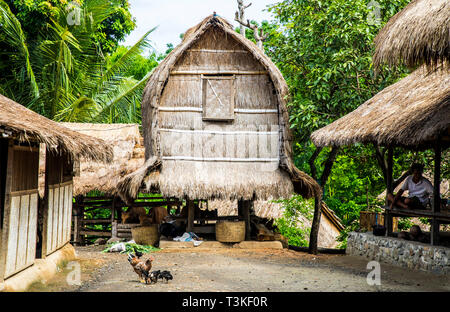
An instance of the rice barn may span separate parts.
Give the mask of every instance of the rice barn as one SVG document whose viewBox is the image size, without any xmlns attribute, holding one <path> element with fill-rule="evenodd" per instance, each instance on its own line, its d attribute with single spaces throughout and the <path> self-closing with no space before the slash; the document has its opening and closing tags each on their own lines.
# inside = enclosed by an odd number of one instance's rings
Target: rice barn
<svg viewBox="0 0 450 312">
<path fill-rule="evenodd" d="M 247 239 L 249 238 L 251 205 L 253 201 L 289 198 L 295 192 L 306 198 L 314 197 L 321 192 L 319 185 L 309 176 L 296 168 L 292 159 L 292 137 L 289 127 L 289 118 L 286 106 L 288 98 L 288 87 L 278 68 L 271 61 L 255 44 L 236 32 L 227 21 L 220 17 L 211 15 L 187 31 L 182 42 L 163 60 L 150 77 L 144 92 L 142 106 L 142 121 L 146 161 L 144 166 L 121 180 L 118 186 L 124 199 L 131 200 L 136 197 L 139 191 L 158 193 L 167 198 L 186 199 L 188 208 L 187 231 L 194 231 L 194 205 L 203 200 L 237 200 L 241 217 L 246 220 Z"/>
<path fill-rule="evenodd" d="M 48 274 L 49 266 L 56 270 L 56 263 L 65 259 L 70 254 L 74 253 L 73 247 L 69 244 L 71 235 L 72 197 L 74 171 L 73 164 L 81 157 L 108 163 L 112 158 L 112 151 L 103 141 L 73 132 L 5 97 L 0 94 L 0 164 L 1 168 L 0 189 L 0 288 L 7 290 L 23 289 L 42 274 Z M 43 173 L 44 180 L 43 191 L 40 196 L 38 179 L 40 158 L 40 148 L 45 157 Z"/>
</svg>

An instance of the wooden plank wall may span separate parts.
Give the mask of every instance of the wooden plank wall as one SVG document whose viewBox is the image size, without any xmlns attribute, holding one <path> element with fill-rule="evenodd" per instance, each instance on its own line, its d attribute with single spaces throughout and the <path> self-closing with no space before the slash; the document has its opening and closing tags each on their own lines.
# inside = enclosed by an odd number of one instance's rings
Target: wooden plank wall
<svg viewBox="0 0 450 312">
<path fill-rule="evenodd" d="M 4 217 L 2 231 L 2 240 L 0 274 L 0 279 L 4 279 L 30 266 L 34 263 L 36 251 L 37 225 L 38 199 L 38 171 L 39 153 L 37 148 L 31 148 L 28 146 L 22 146 L 14 145 L 11 140 L 8 150 L 8 155 L 7 176 L 5 188 Z"/>
<path fill-rule="evenodd" d="M 7 251 L 5 273 L 5 278 L 6 278 L 32 265 L 35 259 L 36 245 L 37 212 L 38 196 L 37 190 L 33 190 L 28 193 L 20 192 L 24 195 L 19 194 L 11 198 L 9 225 L 9 233 L 7 245 Z"/>
<path fill-rule="evenodd" d="M 47 233 L 46 237 L 47 241 L 46 255 L 49 255 L 63 246 L 70 241 L 70 235 L 72 211 L 72 207 L 73 185 L 72 181 L 48 186 L 48 214 Z"/>
<path fill-rule="evenodd" d="M 45 202 L 46 207 L 44 220 L 44 241 L 43 254 L 47 256 L 56 251 L 70 241 L 72 212 L 73 180 L 73 164 L 68 157 L 68 155 L 54 155 L 47 152 L 46 168 L 47 190 Z"/>
</svg>

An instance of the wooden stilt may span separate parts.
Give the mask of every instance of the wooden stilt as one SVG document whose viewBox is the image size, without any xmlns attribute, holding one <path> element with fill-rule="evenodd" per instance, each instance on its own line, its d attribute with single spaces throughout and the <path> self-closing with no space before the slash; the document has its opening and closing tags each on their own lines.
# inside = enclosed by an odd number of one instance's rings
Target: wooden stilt
<svg viewBox="0 0 450 312">
<path fill-rule="evenodd" d="M 193 231 L 194 223 L 194 216 L 195 212 L 194 201 L 192 200 L 187 200 L 188 212 L 188 213 L 187 232 L 191 232 Z"/>
<path fill-rule="evenodd" d="M 434 167 L 434 183 L 433 202 L 432 209 L 433 215 L 440 212 L 440 171 L 441 155 L 441 151 L 440 138 L 435 143 L 434 150 L 435 154 Z M 434 216 L 431 221 L 431 245 L 435 245 L 439 244 L 439 230 L 440 224 Z"/>
<path fill-rule="evenodd" d="M 245 200 L 242 202 L 242 209 L 243 217 L 245 221 L 245 225 L 246 229 L 245 234 L 246 240 L 250 240 L 251 239 L 250 234 L 251 234 L 250 215 L 250 209 L 253 201 Z"/>
<path fill-rule="evenodd" d="M 388 149 L 387 162 L 386 182 L 387 190 L 387 194 L 391 193 L 392 195 L 393 191 L 393 147 L 389 145 Z M 393 232 L 393 217 L 389 210 L 385 210 L 385 220 L 386 234 L 387 236 L 391 236 Z M 386 204 L 388 204 L 387 201 Z"/>
</svg>

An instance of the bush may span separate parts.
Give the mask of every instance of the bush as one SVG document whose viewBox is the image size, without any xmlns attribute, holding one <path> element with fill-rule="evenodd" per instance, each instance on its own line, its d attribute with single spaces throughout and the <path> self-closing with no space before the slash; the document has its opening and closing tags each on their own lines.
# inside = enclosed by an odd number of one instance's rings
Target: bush
<svg viewBox="0 0 450 312">
<path fill-rule="evenodd" d="M 289 240 L 289 245 L 303 247 L 308 246 L 310 230 L 310 227 L 305 227 L 301 216 L 311 221 L 313 217 L 314 205 L 314 200 L 306 200 L 299 196 L 293 196 L 292 198 L 284 200 L 273 201 L 282 204 L 283 216 L 275 220 L 274 224 L 280 233 Z"/>
</svg>

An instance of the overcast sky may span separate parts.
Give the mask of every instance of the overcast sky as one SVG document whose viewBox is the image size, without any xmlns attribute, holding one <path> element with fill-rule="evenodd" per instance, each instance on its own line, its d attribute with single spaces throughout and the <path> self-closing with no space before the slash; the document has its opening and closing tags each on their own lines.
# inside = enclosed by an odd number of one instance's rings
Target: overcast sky
<svg viewBox="0 0 450 312">
<path fill-rule="evenodd" d="M 136 19 L 137 28 L 130 34 L 122 44 L 130 46 L 134 44 L 149 30 L 157 26 L 159 26 L 149 37 L 157 51 L 165 52 L 167 43 L 173 43 L 175 47 L 180 41 L 179 35 L 184 32 L 189 28 L 199 23 L 202 19 L 216 11 L 219 16 L 223 17 L 237 27 L 238 23 L 234 21 L 235 12 L 237 9 L 237 0 L 133 0 L 129 0 L 131 13 Z M 260 22 L 264 20 L 271 20 L 271 16 L 267 10 L 267 5 L 279 2 L 279 0 L 245 0 L 244 4 L 253 3 L 246 11 L 246 18 Z"/>
</svg>

